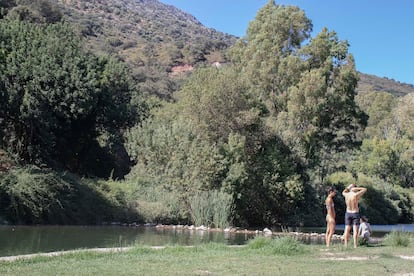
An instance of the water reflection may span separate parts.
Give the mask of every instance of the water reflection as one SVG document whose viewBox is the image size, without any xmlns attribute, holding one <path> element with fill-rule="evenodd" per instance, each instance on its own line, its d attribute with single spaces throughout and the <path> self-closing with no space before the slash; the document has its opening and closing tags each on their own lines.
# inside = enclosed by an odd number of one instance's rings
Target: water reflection
<svg viewBox="0 0 414 276">
<path fill-rule="evenodd" d="M 196 245 L 201 243 L 214 242 L 235 245 L 245 244 L 250 239 L 257 235 L 249 231 L 236 233 L 232 232 L 214 231 L 193 231 L 181 228 L 130 227 L 116 226 L 0 226 L 0 256 L 10 256 L 15 255 L 68 250 L 87 248 L 120 247 L 127 247 L 135 245 L 162 246 L 160 245 Z M 320 233 L 315 235 L 303 235 L 299 237 L 304 243 L 324 243 L 324 227 L 318 227 L 316 228 L 306 228 L 272 229 L 275 231 L 283 231 L 307 233 Z M 374 233 L 372 237 L 381 237 L 391 230 L 414 232 L 414 224 L 408 225 L 372 225 Z M 343 231 L 343 225 L 337 225 L 336 230 L 336 234 L 340 235 Z"/>
<path fill-rule="evenodd" d="M 201 243 L 214 242 L 227 244 L 231 245 L 236 244 L 243 244 L 255 235 L 242 233 L 231 233 L 219 231 L 195 231 L 148 227 L 97 226 L 0 226 L 0 256 L 7 256 L 23 254 L 69 250 L 84 248 L 125 247 L 136 245 L 158 246 L 163 245 L 196 245 Z"/>
</svg>

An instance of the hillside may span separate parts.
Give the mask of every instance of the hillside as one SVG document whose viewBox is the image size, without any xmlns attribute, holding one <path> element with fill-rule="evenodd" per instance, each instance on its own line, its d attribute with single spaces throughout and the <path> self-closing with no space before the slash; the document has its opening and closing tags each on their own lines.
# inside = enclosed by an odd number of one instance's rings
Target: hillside
<svg viewBox="0 0 414 276">
<path fill-rule="evenodd" d="M 402 83 L 385 77 L 381 78 L 374 75 L 365 74 L 360 72 L 360 78 L 357 90 L 362 93 L 370 91 L 387 92 L 392 94 L 396 96 L 402 96 L 406 95 L 410 93 L 414 93 L 414 85 L 410 84 Z"/>
<path fill-rule="evenodd" d="M 129 64 L 135 77 L 139 83 L 141 91 L 147 94 L 154 95 L 170 100 L 172 93 L 179 88 L 179 80 L 170 76 L 185 76 L 185 72 L 191 71 L 198 65 L 226 62 L 225 52 L 228 47 L 235 43 L 237 37 L 203 26 L 195 17 L 172 6 L 161 3 L 157 0 L 34 0 L 35 1 L 19 1 L 20 5 L 24 4 L 32 10 L 40 9 L 40 13 L 52 17 L 48 22 L 52 22 L 57 18 L 56 13 L 52 13 L 53 8 L 59 9 L 64 19 L 75 25 L 78 31 L 86 40 L 88 49 L 98 54 L 108 54 L 115 56 Z M 360 72 L 360 79 L 357 92 L 376 91 L 385 91 L 397 96 L 403 96 L 414 91 L 414 85 L 401 83 L 391 79 L 378 77 Z M 14 0 L 9 0 L 0 4 L 7 9 L 13 6 Z M 51 2 L 54 7 L 44 8 L 47 1 Z"/>
<path fill-rule="evenodd" d="M 169 73 L 175 70 L 180 70 L 182 64 L 191 69 L 195 64 L 221 62 L 225 61 L 224 51 L 236 41 L 236 37 L 205 27 L 193 16 L 178 9 L 173 6 L 164 4 L 156 0 L 55 0 L 62 6 L 69 21 L 79 25 L 79 30 L 87 38 L 92 49 L 98 52 L 112 53 L 117 55 L 130 64 L 136 74 L 140 75 L 144 72 L 151 75 Z M 371 91 L 385 91 L 400 96 L 414 92 L 414 86 L 389 79 L 361 73 L 358 88 L 358 92 Z"/>
<path fill-rule="evenodd" d="M 98 53 L 110 53 L 129 63 L 135 76 L 142 80 L 162 81 L 172 70 L 173 66 L 204 64 L 225 61 L 224 51 L 236 41 L 236 37 L 205 27 L 194 17 L 172 6 L 163 4 L 155 0 L 52 0 L 59 4 L 62 9 L 67 20 L 77 25 L 80 33 L 87 39 L 90 49 Z M 157 84 L 157 88 L 165 89 Z M 165 91 L 166 95 L 172 91 Z"/>
</svg>

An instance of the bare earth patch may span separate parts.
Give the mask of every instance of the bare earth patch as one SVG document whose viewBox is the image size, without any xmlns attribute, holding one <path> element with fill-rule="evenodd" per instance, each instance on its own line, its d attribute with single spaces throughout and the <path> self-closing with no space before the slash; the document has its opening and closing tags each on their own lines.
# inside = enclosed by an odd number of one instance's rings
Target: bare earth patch
<svg viewBox="0 0 414 276">
<path fill-rule="evenodd" d="M 73 253 L 84 251 L 85 252 L 124 252 L 130 249 L 131 248 L 125 247 L 120 247 L 116 248 L 96 248 L 92 249 L 74 250 L 65 251 L 51 252 L 45 253 L 29 254 L 13 256 L 0 257 L 0 261 L 15 261 L 21 259 L 28 259 L 40 256 L 50 257 L 63 255 Z M 154 248 L 157 249 L 159 248 Z"/>
<path fill-rule="evenodd" d="M 377 259 L 380 257 L 378 256 L 345 256 L 337 254 L 331 253 L 326 253 L 326 255 L 320 258 L 323 260 L 327 260 L 344 261 L 363 261 Z M 396 257 L 407 260 L 413 260 L 414 262 L 414 255 L 397 255 Z"/>
<path fill-rule="evenodd" d="M 341 257 L 335 256 L 337 257 L 323 257 L 320 259 L 327 260 L 344 261 L 362 261 L 376 259 L 380 258 L 378 256 L 368 257 L 361 257 L 351 256 Z"/>
</svg>

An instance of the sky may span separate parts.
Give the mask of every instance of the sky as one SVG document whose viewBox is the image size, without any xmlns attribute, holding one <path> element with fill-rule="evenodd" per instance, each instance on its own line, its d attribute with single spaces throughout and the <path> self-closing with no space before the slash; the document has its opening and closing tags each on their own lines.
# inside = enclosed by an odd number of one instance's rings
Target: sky
<svg viewBox="0 0 414 276">
<path fill-rule="evenodd" d="M 414 84 L 414 0 L 284 0 L 275 0 L 276 4 L 297 6 L 304 11 L 306 15 L 313 23 L 312 37 L 315 37 L 325 26 L 328 30 L 336 32 L 340 40 L 347 40 L 350 45 L 349 52 L 354 55 L 357 70 L 363 73 L 375 75 L 379 77 L 386 77 L 403 83 Z M 196 17 L 204 26 L 241 37 L 245 35 L 249 22 L 254 19 L 258 12 L 269 0 L 160 0 L 160 2 L 174 6 Z"/>
</svg>

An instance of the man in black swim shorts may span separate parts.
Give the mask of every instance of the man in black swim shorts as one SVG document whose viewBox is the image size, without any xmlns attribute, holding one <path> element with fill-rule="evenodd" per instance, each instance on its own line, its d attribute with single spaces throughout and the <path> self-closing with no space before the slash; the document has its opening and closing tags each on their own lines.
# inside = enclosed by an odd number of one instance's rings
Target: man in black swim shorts
<svg viewBox="0 0 414 276">
<path fill-rule="evenodd" d="M 345 222 L 345 226 L 344 233 L 343 237 L 345 246 L 347 246 L 351 228 L 353 229 L 353 234 L 354 248 L 357 248 L 358 236 L 359 219 L 360 219 L 358 203 L 359 198 L 368 190 L 362 187 L 357 187 L 357 184 L 352 184 L 345 188 L 342 194 L 345 198 L 346 205 Z"/>
</svg>

